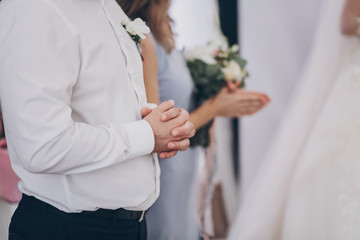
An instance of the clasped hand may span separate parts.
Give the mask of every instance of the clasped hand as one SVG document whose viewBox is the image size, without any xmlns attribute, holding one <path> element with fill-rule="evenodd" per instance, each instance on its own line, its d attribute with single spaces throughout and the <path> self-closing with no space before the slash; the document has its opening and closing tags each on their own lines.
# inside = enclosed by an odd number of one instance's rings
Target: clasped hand
<svg viewBox="0 0 360 240">
<path fill-rule="evenodd" d="M 193 137 L 195 133 L 194 125 L 188 121 L 189 114 L 186 110 L 179 108 L 174 108 L 175 102 L 172 100 L 159 104 L 156 108 L 152 109 L 146 107 L 142 109 L 142 113 L 143 119 L 147 121 L 152 128 L 154 134 L 155 140 L 155 146 L 153 152 L 158 153 L 160 158 L 168 159 L 176 155 L 178 151 L 186 151 L 190 144 L 189 138 Z"/>
<path fill-rule="evenodd" d="M 252 92 L 241 89 L 239 89 L 239 82 L 235 83 L 228 82 L 227 88 L 225 87 L 213 98 L 209 100 L 211 107 L 215 112 L 215 116 L 232 117 L 239 117 L 246 116 L 254 114 L 266 106 L 270 102 L 270 98 L 266 94 L 257 92 Z"/>
</svg>

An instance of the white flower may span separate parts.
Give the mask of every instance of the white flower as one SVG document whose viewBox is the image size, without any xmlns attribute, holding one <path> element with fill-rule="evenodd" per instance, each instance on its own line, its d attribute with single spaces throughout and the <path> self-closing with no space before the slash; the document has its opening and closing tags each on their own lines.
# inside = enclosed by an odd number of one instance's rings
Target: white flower
<svg viewBox="0 0 360 240">
<path fill-rule="evenodd" d="M 234 53 L 238 53 L 239 51 L 239 45 L 235 44 L 230 48 L 230 51 Z"/>
<path fill-rule="evenodd" d="M 195 50 L 187 51 L 184 54 L 186 59 L 189 60 L 199 59 L 208 64 L 217 64 L 217 62 L 214 57 L 216 50 L 213 46 L 209 46 L 210 45 L 206 46 L 200 47 L 193 49 Z"/>
<path fill-rule="evenodd" d="M 139 38 L 144 39 L 147 37 L 144 35 L 150 33 L 150 29 L 149 28 L 142 19 L 138 18 L 137 17 L 134 21 L 130 21 L 125 24 L 123 23 L 121 24 L 125 26 L 127 32 L 132 36 L 139 36 Z"/>
<path fill-rule="evenodd" d="M 222 35 L 212 41 L 210 44 L 214 46 L 215 46 L 223 51 L 228 51 L 229 43 L 228 45 L 228 40 Z"/>
<path fill-rule="evenodd" d="M 213 64 L 217 64 L 217 61 L 211 56 L 203 56 L 199 58 L 201 60 L 206 63 L 210 65 Z"/>
<path fill-rule="evenodd" d="M 236 62 L 232 60 L 225 66 L 227 67 L 222 68 L 222 72 L 224 73 L 224 77 L 226 81 L 241 81 L 244 76 L 242 71 L 240 67 L 237 62 Z"/>
<path fill-rule="evenodd" d="M 229 52 L 227 51 L 222 51 L 219 53 L 219 57 L 227 59 L 229 56 Z"/>
</svg>

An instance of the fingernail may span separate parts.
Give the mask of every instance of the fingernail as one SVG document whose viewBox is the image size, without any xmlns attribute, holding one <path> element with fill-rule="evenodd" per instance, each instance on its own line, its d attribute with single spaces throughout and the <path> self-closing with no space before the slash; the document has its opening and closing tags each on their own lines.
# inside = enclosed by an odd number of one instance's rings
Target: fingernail
<svg viewBox="0 0 360 240">
<path fill-rule="evenodd" d="M 175 144 L 170 144 L 170 148 L 175 148 Z"/>
<path fill-rule="evenodd" d="M 167 119 L 167 115 L 165 114 L 164 113 L 161 117 L 161 120 L 166 120 Z"/>
<path fill-rule="evenodd" d="M 179 131 L 178 130 L 174 130 L 173 133 L 174 136 L 178 136 L 179 135 Z"/>
</svg>

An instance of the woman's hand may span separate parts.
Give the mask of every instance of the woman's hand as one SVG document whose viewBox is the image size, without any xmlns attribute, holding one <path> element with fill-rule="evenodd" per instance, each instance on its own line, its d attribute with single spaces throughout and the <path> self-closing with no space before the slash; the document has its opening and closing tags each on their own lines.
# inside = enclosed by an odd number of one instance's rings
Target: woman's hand
<svg viewBox="0 0 360 240">
<path fill-rule="evenodd" d="M 346 0 L 345 3 L 342 16 L 341 29 L 341 30 L 344 35 L 353 36 L 359 35 L 360 23 L 359 18 L 360 20 L 360 1 L 358 0 Z"/>
<path fill-rule="evenodd" d="M 238 89 L 241 84 L 241 81 L 237 81 L 231 82 L 233 81 L 227 81 L 227 87 L 230 92 L 232 92 Z"/>
<path fill-rule="evenodd" d="M 269 98 L 266 94 L 246 91 L 241 89 L 235 89 L 230 92 L 228 88 L 224 87 L 213 99 L 209 100 L 215 112 L 215 116 L 234 117 L 239 117 L 248 115 L 252 115 L 260 110 L 270 102 Z"/>
</svg>

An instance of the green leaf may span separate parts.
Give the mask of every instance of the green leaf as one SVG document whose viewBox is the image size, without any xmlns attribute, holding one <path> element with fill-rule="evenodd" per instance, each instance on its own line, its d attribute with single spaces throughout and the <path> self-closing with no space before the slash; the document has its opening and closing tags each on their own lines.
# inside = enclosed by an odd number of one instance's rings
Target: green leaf
<svg viewBox="0 0 360 240">
<path fill-rule="evenodd" d="M 205 72 L 206 76 L 210 76 L 209 77 L 216 75 L 220 70 L 221 72 L 221 70 L 218 65 L 207 65 L 205 68 Z"/>
<path fill-rule="evenodd" d="M 190 146 L 192 147 L 197 146 L 201 146 L 205 148 L 209 146 L 210 144 L 210 136 L 209 132 L 211 127 L 213 123 L 213 120 L 212 120 L 201 128 L 197 130 L 197 131 L 194 137 L 190 139 Z"/>
<path fill-rule="evenodd" d="M 244 69 L 247 64 L 247 61 L 246 60 L 239 57 L 238 57 L 234 59 L 233 60 L 238 63 L 242 70 L 243 69 Z"/>
</svg>

